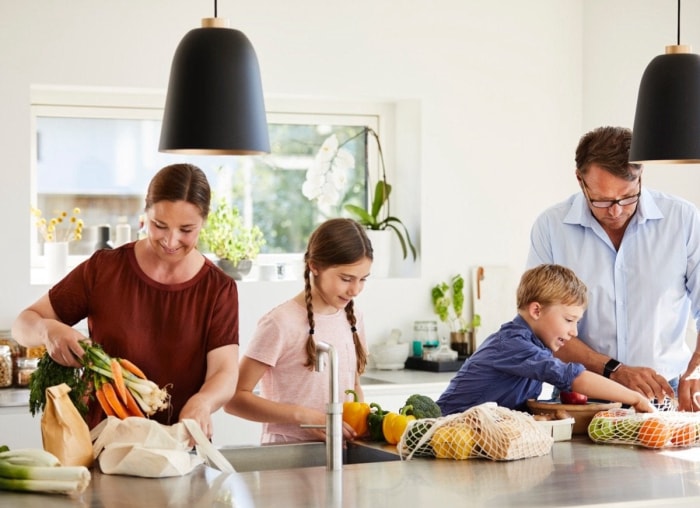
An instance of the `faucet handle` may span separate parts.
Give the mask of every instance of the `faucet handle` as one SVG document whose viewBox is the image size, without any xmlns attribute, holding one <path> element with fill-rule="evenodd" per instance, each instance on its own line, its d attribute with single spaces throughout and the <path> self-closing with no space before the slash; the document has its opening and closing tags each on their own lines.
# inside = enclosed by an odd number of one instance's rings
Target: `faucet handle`
<svg viewBox="0 0 700 508">
<path fill-rule="evenodd" d="M 299 424 L 300 428 L 306 428 L 310 429 L 319 428 L 325 429 L 327 425 L 323 424 Z"/>
</svg>

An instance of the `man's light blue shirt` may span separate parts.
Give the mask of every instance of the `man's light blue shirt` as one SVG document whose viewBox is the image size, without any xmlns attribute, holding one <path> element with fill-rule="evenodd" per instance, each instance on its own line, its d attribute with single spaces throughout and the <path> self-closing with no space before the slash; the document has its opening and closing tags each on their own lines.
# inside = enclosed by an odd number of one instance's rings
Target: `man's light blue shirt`
<svg viewBox="0 0 700 508">
<path fill-rule="evenodd" d="M 689 314 L 696 321 L 696 328 L 700 327 L 700 217 L 696 206 L 680 198 L 643 188 L 636 212 L 631 218 L 617 252 L 601 225 L 595 220 L 582 193 L 578 193 L 547 210 L 538 217 L 531 232 L 531 246 L 527 264 L 529 268 L 544 263 L 557 263 L 571 268 L 588 286 L 589 305 L 578 327 L 579 337 L 595 350 L 630 365 L 651 367 L 669 380 L 685 372 L 691 354 L 685 339 Z"/>
</svg>

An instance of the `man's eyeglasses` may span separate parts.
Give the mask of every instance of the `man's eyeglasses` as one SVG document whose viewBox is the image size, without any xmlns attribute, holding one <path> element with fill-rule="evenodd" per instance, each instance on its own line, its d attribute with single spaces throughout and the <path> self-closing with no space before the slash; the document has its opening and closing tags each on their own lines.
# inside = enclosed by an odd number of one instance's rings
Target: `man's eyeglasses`
<svg viewBox="0 0 700 508">
<path fill-rule="evenodd" d="M 581 181 L 583 184 L 583 189 L 587 199 L 592 206 L 596 208 L 609 208 L 615 205 L 624 206 L 628 206 L 637 203 L 641 195 L 641 175 L 639 181 L 639 192 L 635 195 L 615 200 L 592 200 L 588 192 L 590 190 L 582 177 Z"/>
</svg>

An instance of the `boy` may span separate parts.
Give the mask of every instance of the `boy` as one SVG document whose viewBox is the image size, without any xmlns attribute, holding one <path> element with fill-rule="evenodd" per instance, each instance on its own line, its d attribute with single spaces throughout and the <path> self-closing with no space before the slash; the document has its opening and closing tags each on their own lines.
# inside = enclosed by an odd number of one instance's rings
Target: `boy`
<svg viewBox="0 0 700 508">
<path fill-rule="evenodd" d="M 467 359 L 437 402 L 444 415 L 461 412 L 473 406 L 490 401 L 511 409 L 526 410 L 526 400 L 539 397 L 544 381 L 563 391 L 575 391 L 597 399 L 617 401 L 633 406 L 638 412 L 653 412 L 650 401 L 640 394 L 602 376 L 586 370 L 582 364 L 564 362 L 554 357 L 553 353 L 565 345 L 569 339 L 577 335 L 577 323 L 582 317 L 587 304 L 587 287 L 570 269 L 559 265 L 549 264 L 536 267 L 524 272 L 517 290 L 518 315 L 510 322 L 504 324 L 499 331 L 491 335 L 471 357 Z"/>
</svg>

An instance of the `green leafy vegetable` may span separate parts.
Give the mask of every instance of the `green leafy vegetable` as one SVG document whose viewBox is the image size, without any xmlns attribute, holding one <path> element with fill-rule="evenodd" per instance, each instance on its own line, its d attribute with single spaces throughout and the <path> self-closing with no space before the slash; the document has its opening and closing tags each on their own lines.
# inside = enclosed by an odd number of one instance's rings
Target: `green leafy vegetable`
<svg viewBox="0 0 700 508">
<path fill-rule="evenodd" d="M 29 403 L 30 411 L 33 416 L 43 411 L 46 404 L 46 388 L 64 383 L 70 387 L 69 397 L 82 416 L 86 415 L 88 410 L 86 399 L 90 388 L 88 377 L 84 373 L 84 369 L 63 366 L 52 359 L 47 351 L 39 361 L 36 371 L 31 375 L 29 386 L 30 392 Z"/>
</svg>

